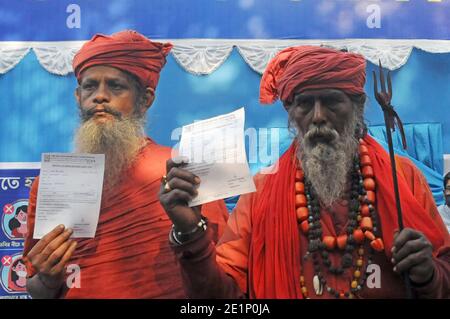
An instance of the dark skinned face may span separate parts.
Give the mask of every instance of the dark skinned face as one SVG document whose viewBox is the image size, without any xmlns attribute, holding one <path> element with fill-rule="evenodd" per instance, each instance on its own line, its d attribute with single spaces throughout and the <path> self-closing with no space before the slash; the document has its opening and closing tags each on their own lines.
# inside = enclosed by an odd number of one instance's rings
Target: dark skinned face
<svg viewBox="0 0 450 319">
<path fill-rule="evenodd" d="M 354 105 L 351 99 L 342 91 L 334 89 L 321 89 L 319 90 L 308 90 L 294 95 L 294 99 L 292 104 L 284 107 L 288 109 L 292 108 L 291 113 L 302 136 L 306 134 L 314 125 L 318 127 L 325 127 L 336 130 L 341 135 L 344 131 L 345 126 L 352 114 Z M 329 143 L 331 137 L 325 136 L 315 135 L 313 142 Z"/>
<path fill-rule="evenodd" d="M 91 118 L 100 123 L 116 118 L 128 117 L 135 112 L 136 95 L 136 91 L 128 75 L 124 72 L 115 68 L 107 66 L 95 66 L 89 68 L 83 72 L 79 88 L 76 90 L 75 94 L 85 120 Z M 154 96 L 152 89 L 146 87 L 144 106 L 137 112 L 141 113 L 145 112 L 153 100 Z"/>
</svg>

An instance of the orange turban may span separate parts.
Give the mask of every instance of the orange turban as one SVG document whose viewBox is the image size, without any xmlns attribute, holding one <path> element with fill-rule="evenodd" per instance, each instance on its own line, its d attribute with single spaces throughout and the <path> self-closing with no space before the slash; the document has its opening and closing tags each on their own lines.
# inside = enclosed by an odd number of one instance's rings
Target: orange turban
<svg viewBox="0 0 450 319">
<path fill-rule="evenodd" d="M 172 48 L 172 44 L 153 42 L 136 31 L 126 30 L 114 34 L 110 36 L 99 34 L 94 35 L 90 41 L 86 42 L 75 56 L 73 62 L 73 68 L 76 77 L 79 83 L 81 73 L 86 69 L 93 66 L 102 65 L 110 66 L 130 73 L 134 75 L 140 80 L 142 85 L 156 89 L 159 78 L 159 74 L 166 61 L 166 57 Z"/>
<path fill-rule="evenodd" d="M 270 104 L 275 102 L 278 98 L 289 103 L 292 102 L 293 94 L 296 89 L 300 89 L 302 91 L 310 89 L 339 89 L 350 95 L 363 94 L 366 75 L 365 71 L 366 63 L 364 58 L 358 54 L 339 51 L 329 48 L 313 46 L 299 46 L 297 47 L 291 47 L 281 51 L 270 61 L 263 75 L 260 86 L 260 103 L 265 104 Z"/>
</svg>

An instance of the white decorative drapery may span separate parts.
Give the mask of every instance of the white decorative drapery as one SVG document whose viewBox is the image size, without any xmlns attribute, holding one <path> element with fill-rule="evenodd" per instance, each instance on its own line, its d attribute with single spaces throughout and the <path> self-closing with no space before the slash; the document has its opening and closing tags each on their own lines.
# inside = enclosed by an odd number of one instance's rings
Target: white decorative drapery
<svg viewBox="0 0 450 319">
<path fill-rule="evenodd" d="M 30 48 L 28 47 L 20 47 L 16 48 L 12 47 L 11 48 L 5 47 L 0 46 L 0 74 L 3 74 L 9 71 L 17 65 L 26 55 L 29 52 Z"/>
<path fill-rule="evenodd" d="M 157 40 L 161 42 L 172 42 L 174 46 L 171 52 L 176 60 L 187 72 L 197 75 L 204 75 L 212 73 L 225 62 L 235 47 L 248 65 L 257 72 L 262 74 L 270 59 L 279 51 L 289 46 L 306 45 L 324 45 L 362 54 L 367 60 L 377 65 L 380 59 L 383 66 L 392 71 L 405 65 L 414 47 L 432 53 L 450 53 L 450 40 L 403 40 L 369 39 L 317 40 L 247 40 L 241 39 L 237 40 L 215 39 L 177 39 L 175 40 Z M 35 54 L 39 62 L 48 72 L 59 75 L 66 75 L 72 72 L 72 59 L 85 41 L 65 41 L 63 42 L 0 42 L 0 74 L 4 74 L 16 66 L 27 54 L 31 49 Z"/>
</svg>

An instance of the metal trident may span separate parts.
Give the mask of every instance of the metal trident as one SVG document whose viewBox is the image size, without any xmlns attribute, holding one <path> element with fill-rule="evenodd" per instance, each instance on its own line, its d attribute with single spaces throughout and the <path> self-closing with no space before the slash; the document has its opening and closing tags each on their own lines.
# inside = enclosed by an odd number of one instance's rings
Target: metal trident
<svg viewBox="0 0 450 319">
<path fill-rule="evenodd" d="M 393 147 L 391 128 L 394 132 L 396 125 L 399 129 L 402 139 L 403 148 L 406 149 L 407 145 L 402 123 L 398 115 L 391 104 L 392 96 L 392 85 L 390 73 L 389 71 L 387 75 L 387 83 L 388 89 L 386 92 L 386 88 L 383 70 L 381 63 L 379 60 L 379 72 L 381 91 L 378 90 L 376 71 L 373 71 L 374 85 L 374 94 L 377 101 L 380 105 L 383 111 L 388 143 L 391 167 L 392 169 L 393 184 L 396 202 L 399 231 L 401 231 L 404 227 L 403 223 L 401 206 L 396 169 L 395 159 L 395 155 Z M 410 300 L 414 294 L 412 294 L 411 283 L 408 274 L 404 272 L 403 276 L 407 292 L 407 296 Z"/>
</svg>

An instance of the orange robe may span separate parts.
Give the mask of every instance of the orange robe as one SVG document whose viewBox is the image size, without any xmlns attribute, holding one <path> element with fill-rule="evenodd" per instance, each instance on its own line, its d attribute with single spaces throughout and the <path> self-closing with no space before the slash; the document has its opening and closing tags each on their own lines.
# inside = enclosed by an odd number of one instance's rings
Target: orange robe
<svg viewBox="0 0 450 319">
<path fill-rule="evenodd" d="M 240 298 L 244 297 L 259 298 L 301 298 L 300 285 L 296 285 L 299 277 L 299 268 L 302 268 L 310 298 L 333 298 L 327 291 L 320 296 L 315 296 L 312 281 L 314 270 L 311 259 L 306 262 L 301 261 L 307 250 L 308 244 L 306 236 L 299 232 L 282 243 L 267 240 L 267 234 L 277 232 L 285 223 L 278 227 L 280 210 L 275 209 L 270 219 L 264 226 L 261 237 L 255 236 L 256 229 L 261 227 L 261 219 L 256 212 L 261 203 L 267 200 L 266 206 L 271 204 L 270 199 L 264 198 L 263 190 L 269 175 L 258 175 L 254 176 L 257 192 L 242 195 L 228 221 L 228 226 L 215 250 L 207 235 L 187 245 L 173 246 L 182 266 L 183 276 L 189 297 L 198 298 Z M 421 224 L 422 220 L 431 222 L 436 232 L 430 236 L 436 243 L 433 256 L 436 266 L 436 271 L 432 281 L 423 287 L 414 287 L 415 292 L 419 297 L 448 298 L 450 286 L 450 260 L 449 237 L 435 204 L 427 183 L 420 171 L 407 158 L 397 157 L 400 186 L 410 188 L 409 196 L 418 202 L 411 206 L 404 202 L 403 207 L 414 207 L 428 216 L 414 216 L 414 212 L 404 215 L 405 225 L 417 225 L 416 229 L 422 231 L 429 226 Z M 380 225 L 386 245 L 386 252 L 377 253 L 373 255 L 367 282 L 361 291 L 356 293 L 356 298 L 405 298 L 405 289 L 401 277 L 393 272 L 389 253 L 392 243 L 392 235 L 389 231 L 394 228 L 391 213 L 395 216 L 395 212 L 384 211 L 382 215 L 389 219 Z M 323 235 L 337 236 L 345 233 L 348 220 L 348 203 L 344 200 L 336 204 L 329 210 L 322 209 Z M 350 269 L 340 276 L 331 275 L 325 267 L 321 266 L 328 284 L 339 291 L 348 291 L 352 276 Z M 377 193 L 377 204 L 385 202 L 394 193 L 382 188 L 386 186 L 386 181 L 379 180 L 381 175 L 376 178 L 379 185 Z M 371 139 L 372 144 L 380 154 L 371 153 L 372 162 L 386 160 L 386 153 Z M 342 252 L 331 252 L 330 259 L 334 265 L 339 264 Z M 284 196 L 278 187 L 269 190 L 269 194 Z M 291 277 L 284 269 L 289 269 L 286 264 L 297 266 Z M 292 209 L 291 221 L 296 224 L 295 209 Z M 201 279 L 196 273 L 197 269 L 202 269 Z M 281 233 L 278 238 L 285 238 L 289 234 Z M 280 288 L 279 281 L 288 283 Z M 202 277 L 208 283 L 202 286 Z M 259 254 L 264 256 L 255 262 Z M 293 253 L 297 246 L 300 252 Z M 270 252 L 270 257 L 277 257 L 266 259 Z M 389 174 L 389 170 L 382 173 Z M 365 246 L 366 253 L 369 247 Z"/>
<path fill-rule="evenodd" d="M 123 181 L 109 194 L 104 195 L 102 199 L 100 215 L 95 237 L 91 239 L 77 239 L 78 245 L 69 263 L 79 265 L 81 269 L 81 288 L 62 289 L 61 297 L 70 298 L 185 298 L 185 293 L 182 284 L 179 267 L 168 243 L 169 232 L 172 224 L 159 202 L 158 196 L 161 176 L 166 173 L 166 161 L 171 155 L 171 149 L 157 144 L 148 139 L 148 144 L 141 152 L 132 168 L 127 171 Z M 202 214 L 208 218 L 210 227 L 214 231 L 216 241 L 226 225 L 228 213 L 223 200 L 203 205 Z M 38 185 L 37 178 L 30 192 L 28 215 L 28 234 L 25 241 L 24 254 L 28 253 L 38 240 L 32 240 L 33 236 Z"/>
</svg>

